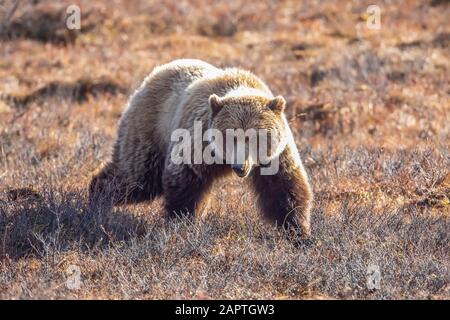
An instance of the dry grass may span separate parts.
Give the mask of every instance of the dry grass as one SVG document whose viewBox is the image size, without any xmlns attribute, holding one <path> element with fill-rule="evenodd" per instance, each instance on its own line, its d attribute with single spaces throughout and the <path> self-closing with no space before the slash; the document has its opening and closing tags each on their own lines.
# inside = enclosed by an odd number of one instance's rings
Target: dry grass
<svg viewBox="0 0 450 320">
<path fill-rule="evenodd" d="M 64 29 L 64 9 L 74 1 L 21 1 L 16 10 L 10 12 L 11 1 L 0 2 L 0 197 L 0 298 L 323 298 L 403 299 L 408 298 L 450 299 L 450 238 L 450 124 L 449 5 L 444 1 L 379 1 L 382 12 L 382 28 L 378 31 L 365 28 L 365 11 L 371 1 L 262 1 L 255 3 L 244 1 L 131 1 L 108 2 L 76 1 L 82 8 L 82 30 L 75 32 Z M 199 58 L 220 66 L 232 65 L 250 69 L 267 81 L 275 93 L 284 95 L 289 103 L 287 112 L 316 194 L 312 219 L 313 243 L 305 247 L 295 246 L 279 232 L 259 219 L 252 194 L 231 178 L 216 194 L 216 208 L 193 224 L 183 221 L 164 223 L 159 201 L 150 205 L 120 207 L 111 212 L 95 211 L 86 204 L 86 187 L 93 172 L 106 160 L 115 136 L 116 125 L 129 93 L 154 66 L 181 57 Z M 381 289 L 371 291 L 366 287 L 367 267 L 373 263 L 381 269 Z M 80 266 L 82 285 L 78 290 L 69 290 L 65 284 L 70 265 Z"/>
</svg>

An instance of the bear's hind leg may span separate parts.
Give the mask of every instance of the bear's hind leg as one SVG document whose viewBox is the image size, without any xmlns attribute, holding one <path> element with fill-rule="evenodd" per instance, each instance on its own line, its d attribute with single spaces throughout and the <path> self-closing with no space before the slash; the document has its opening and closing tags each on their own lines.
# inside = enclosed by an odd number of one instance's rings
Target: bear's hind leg
<svg viewBox="0 0 450 320">
<path fill-rule="evenodd" d="M 163 191 L 162 180 L 162 174 L 164 166 L 164 157 L 159 152 L 153 151 L 146 154 L 146 159 L 143 165 L 134 170 L 136 173 L 132 183 L 127 183 L 120 204 L 128 204 L 139 203 L 152 200 L 161 195 Z"/>
<path fill-rule="evenodd" d="M 278 172 L 272 175 L 261 175 L 260 168 L 255 169 L 253 176 L 253 181 L 255 189 L 258 195 L 258 203 L 265 217 L 269 220 L 274 222 L 280 227 L 286 230 L 293 229 L 301 232 L 301 236 L 308 237 L 310 234 L 310 213 L 312 198 L 312 192 L 309 185 L 306 174 L 301 164 L 294 160 L 289 149 L 287 147 L 279 157 L 279 168 Z"/>
<path fill-rule="evenodd" d="M 110 206 L 114 205 L 119 202 L 122 197 L 123 191 L 123 184 L 122 179 L 118 173 L 118 170 L 113 162 L 110 162 L 102 168 L 100 172 L 92 178 L 89 188 L 89 202 L 92 204 L 100 204 Z"/>
<path fill-rule="evenodd" d="M 114 160 L 106 165 L 99 174 L 95 175 L 91 181 L 89 191 L 90 203 L 94 203 L 112 206 L 114 205 L 133 204 L 151 200 L 162 194 L 162 174 L 164 159 L 159 153 L 155 152 L 149 153 L 143 165 L 136 170 L 140 174 L 137 174 L 131 179 L 125 176 L 115 163 Z"/>
</svg>

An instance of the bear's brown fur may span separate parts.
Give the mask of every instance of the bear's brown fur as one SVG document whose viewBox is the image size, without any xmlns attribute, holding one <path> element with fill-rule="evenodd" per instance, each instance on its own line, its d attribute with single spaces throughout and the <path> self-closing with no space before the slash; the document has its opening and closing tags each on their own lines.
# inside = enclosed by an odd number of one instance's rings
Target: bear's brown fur
<svg viewBox="0 0 450 320">
<path fill-rule="evenodd" d="M 310 186 L 291 132 L 284 114 L 285 100 L 281 97 L 274 97 L 264 82 L 250 72 L 238 69 L 219 69 L 202 61 L 183 59 L 155 68 L 133 95 L 130 100 L 120 122 L 117 140 L 114 147 L 111 161 L 92 179 L 90 187 L 90 196 L 92 200 L 108 198 L 113 204 L 132 203 L 151 200 L 159 196 L 164 196 L 166 213 L 171 217 L 182 214 L 193 216 L 196 210 L 205 203 L 213 183 L 217 178 L 232 173 L 231 166 L 226 164 L 174 164 L 170 158 L 174 145 L 170 138 L 175 129 L 184 128 L 193 134 L 193 121 L 201 121 L 204 130 L 212 128 L 222 131 L 228 128 L 234 129 L 267 128 L 275 138 L 276 143 L 272 149 L 270 157 L 279 159 L 279 171 L 273 175 L 261 175 L 261 167 L 255 162 L 249 166 L 254 168 L 250 178 L 258 195 L 258 203 L 265 217 L 279 226 L 299 228 L 305 236 L 310 234 L 310 214 L 312 195 Z"/>
</svg>

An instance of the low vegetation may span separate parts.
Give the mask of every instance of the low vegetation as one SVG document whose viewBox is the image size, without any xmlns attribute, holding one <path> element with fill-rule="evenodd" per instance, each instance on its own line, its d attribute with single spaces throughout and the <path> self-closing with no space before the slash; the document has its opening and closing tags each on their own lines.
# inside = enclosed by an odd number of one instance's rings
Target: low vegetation
<svg viewBox="0 0 450 320">
<path fill-rule="evenodd" d="M 450 299 L 450 234 L 450 119 L 449 4 L 445 1 L 379 1 L 382 17 L 380 31 L 366 28 L 366 8 L 374 1 L 259 1 L 255 3 L 246 1 L 130 1 L 100 2 L 84 1 L 19 1 L 0 1 L 0 202 L 0 298 L 61 298 L 152 298 L 234 298 L 300 299 L 321 298 L 356 299 Z M 311 243 L 299 245 L 260 219 L 251 191 L 236 179 L 225 180 L 220 188 L 215 188 L 213 209 L 193 223 L 184 220 L 165 222 L 159 201 L 144 205 L 116 207 L 112 212 L 87 205 L 87 187 L 91 176 L 107 159 L 115 137 L 117 122 L 130 94 L 153 67 L 180 57 L 200 58 L 218 66 L 240 66 L 256 73 L 288 101 L 287 113 L 315 192 Z M 74 2 L 81 7 L 81 31 L 65 29 L 65 9 Z M 380 270 L 381 280 L 377 287 L 366 286 L 373 266 Z M 78 269 L 81 281 L 75 287 L 69 284 Z"/>
</svg>

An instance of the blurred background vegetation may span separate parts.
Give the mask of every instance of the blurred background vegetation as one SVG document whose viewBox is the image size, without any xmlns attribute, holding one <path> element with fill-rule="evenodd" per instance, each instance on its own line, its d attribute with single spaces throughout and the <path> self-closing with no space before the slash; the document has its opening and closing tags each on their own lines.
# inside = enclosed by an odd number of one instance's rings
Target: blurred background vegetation
<svg viewBox="0 0 450 320">
<path fill-rule="evenodd" d="M 210 0 L 124 1 L 2 1 L 0 1 L 0 298 L 287 298 L 449 298 L 450 98 L 449 2 L 436 0 L 362 1 L 214 1 Z M 192 225 L 184 221 L 168 225 L 161 221 L 160 203 L 119 208 L 99 215 L 85 205 L 87 185 L 92 174 L 107 158 L 116 133 L 116 125 L 128 97 L 153 67 L 177 58 L 198 58 L 221 67 L 238 66 L 252 71 L 266 81 L 274 93 L 283 95 L 289 104 L 286 111 L 316 194 L 312 223 L 314 244 L 307 248 L 295 247 L 275 230 L 261 222 L 253 204 L 253 196 L 232 179 L 216 193 L 215 210 Z M 368 264 L 379 264 L 382 276 L 381 290 L 370 291 L 366 286 L 366 272 Z M 83 285 L 79 290 L 69 290 L 65 285 L 69 265 L 80 266 Z M 67 30 L 67 6 L 75 4 L 81 9 L 81 30 Z M 368 29 L 368 6 L 375 4 L 381 9 L 380 29 Z"/>
</svg>

